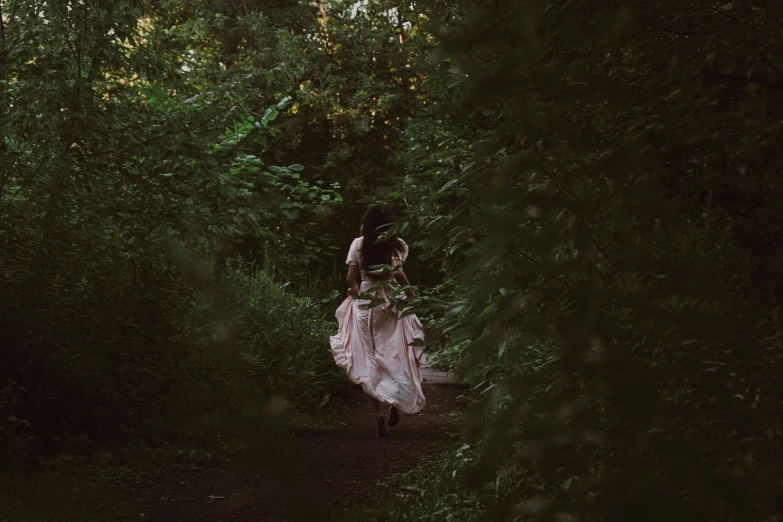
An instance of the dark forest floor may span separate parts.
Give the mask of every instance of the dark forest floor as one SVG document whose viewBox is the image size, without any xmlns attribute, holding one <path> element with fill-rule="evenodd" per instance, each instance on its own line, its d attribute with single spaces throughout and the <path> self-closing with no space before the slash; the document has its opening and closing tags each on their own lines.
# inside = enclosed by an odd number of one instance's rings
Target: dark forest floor
<svg viewBox="0 0 783 522">
<path fill-rule="evenodd" d="M 168 469 L 148 479 L 135 489 L 142 519 L 157 522 L 191 521 L 198 522 L 227 522 L 324 520 L 346 509 L 371 502 L 382 487 L 379 482 L 392 475 L 410 470 L 436 456 L 445 445 L 458 437 L 459 411 L 457 397 L 462 391 L 452 383 L 424 384 L 427 407 L 417 415 L 403 416 L 399 425 L 391 429 L 392 435 L 386 438 L 377 437 L 370 399 L 360 390 L 334 404 L 330 409 L 336 428 L 296 431 L 261 464 L 244 453 L 222 466 L 172 470 Z M 427 381 L 440 382 L 435 375 Z"/>
</svg>

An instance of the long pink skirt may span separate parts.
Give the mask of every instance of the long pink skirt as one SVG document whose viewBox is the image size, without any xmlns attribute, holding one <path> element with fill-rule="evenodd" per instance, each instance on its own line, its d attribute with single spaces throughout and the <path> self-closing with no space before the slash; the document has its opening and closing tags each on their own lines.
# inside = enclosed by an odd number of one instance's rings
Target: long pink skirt
<svg viewBox="0 0 783 522">
<path fill-rule="evenodd" d="M 335 314 L 339 324 L 338 334 L 330 338 L 332 352 L 337 365 L 345 370 L 351 381 L 362 386 L 365 393 L 382 402 L 395 407 L 403 413 L 410 414 L 420 411 L 425 405 L 425 398 L 421 387 L 420 360 L 424 346 L 409 346 L 415 339 L 425 339 L 421 323 L 414 314 L 400 318 L 396 312 L 386 318 L 388 302 L 372 309 L 367 308 L 368 301 L 348 297 L 340 306 Z M 364 281 L 360 291 L 365 292 L 375 284 Z M 379 297 L 385 297 L 385 290 L 380 290 L 375 293 Z"/>
</svg>

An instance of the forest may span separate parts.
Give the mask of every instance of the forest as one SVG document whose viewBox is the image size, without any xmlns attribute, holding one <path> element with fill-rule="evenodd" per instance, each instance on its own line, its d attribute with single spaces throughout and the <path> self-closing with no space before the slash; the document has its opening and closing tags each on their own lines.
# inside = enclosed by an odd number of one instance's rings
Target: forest
<svg viewBox="0 0 783 522">
<path fill-rule="evenodd" d="M 0 0 L 0 522 L 93 521 L 328 521 L 783 522 L 783 2 L 763 0 Z M 329 351 L 336 309 L 346 297 L 345 259 L 366 208 L 378 202 L 395 209 L 393 230 L 411 246 L 405 269 L 417 294 L 409 303 L 424 326 L 427 357 L 435 373 L 453 376 L 453 385 L 426 384 L 427 415 L 406 417 L 388 440 L 374 438 L 370 402 L 351 385 Z"/>
</svg>

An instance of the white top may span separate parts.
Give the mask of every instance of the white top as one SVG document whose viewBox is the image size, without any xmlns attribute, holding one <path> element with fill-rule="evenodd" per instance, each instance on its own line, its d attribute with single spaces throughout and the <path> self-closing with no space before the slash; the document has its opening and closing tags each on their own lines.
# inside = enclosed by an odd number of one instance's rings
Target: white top
<svg viewBox="0 0 783 522">
<path fill-rule="evenodd" d="M 356 265 L 361 267 L 361 248 L 363 241 L 363 237 L 358 237 L 353 240 L 346 260 L 346 264 L 351 265 Z M 394 251 L 392 256 L 393 260 L 398 260 L 403 263 L 407 259 L 409 252 L 409 246 L 401 239 L 403 247 L 401 252 Z M 363 280 L 365 277 L 365 273 L 362 269 L 361 273 Z M 388 278 L 394 278 L 390 273 Z M 372 275 L 367 277 L 375 279 Z M 384 279 L 383 277 L 379 279 Z"/>
</svg>

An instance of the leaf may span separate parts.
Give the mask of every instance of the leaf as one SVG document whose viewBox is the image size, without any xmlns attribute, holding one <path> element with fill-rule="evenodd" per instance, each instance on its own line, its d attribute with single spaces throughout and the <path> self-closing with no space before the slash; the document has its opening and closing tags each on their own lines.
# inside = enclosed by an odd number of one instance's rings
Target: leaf
<svg viewBox="0 0 783 522">
<path fill-rule="evenodd" d="M 281 110 L 285 108 L 292 98 L 291 96 L 286 96 L 276 105 L 276 109 Z"/>
<path fill-rule="evenodd" d="M 278 112 L 276 109 L 272 108 L 268 108 L 265 112 L 261 120 L 265 123 L 270 122 L 276 119 Z"/>
<path fill-rule="evenodd" d="M 453 179 L 448 182 L 442 186 L 442 187 L 438 192 L 438 194 L 445 192 L 447 190 L 452 187 L 460 181 L 457 179 Z"/>
<path fill-rule="evenodd" d="M 505 352 L 508 345 L 508 341 L 509 340 L 505 339 L 500 343 L 498 350 L 498 358 L 501 358 Z"/>
<path fill-rule="evenodd" d="M 322 299 L 321 300 L 320 302 L 325 304 L 330 302 L 339 297 L 341 295 L 340 294 L 337 290 L 333 290 L 326 298 Z"/>
<path fill-rule="evenodd" d="M 565 492 L 569 491 L 572 485 L 575 481 L 580 481 L 580 478 L 577 476 L 572 476 L 565 480 L 562 487 Z"/>
</svg>

